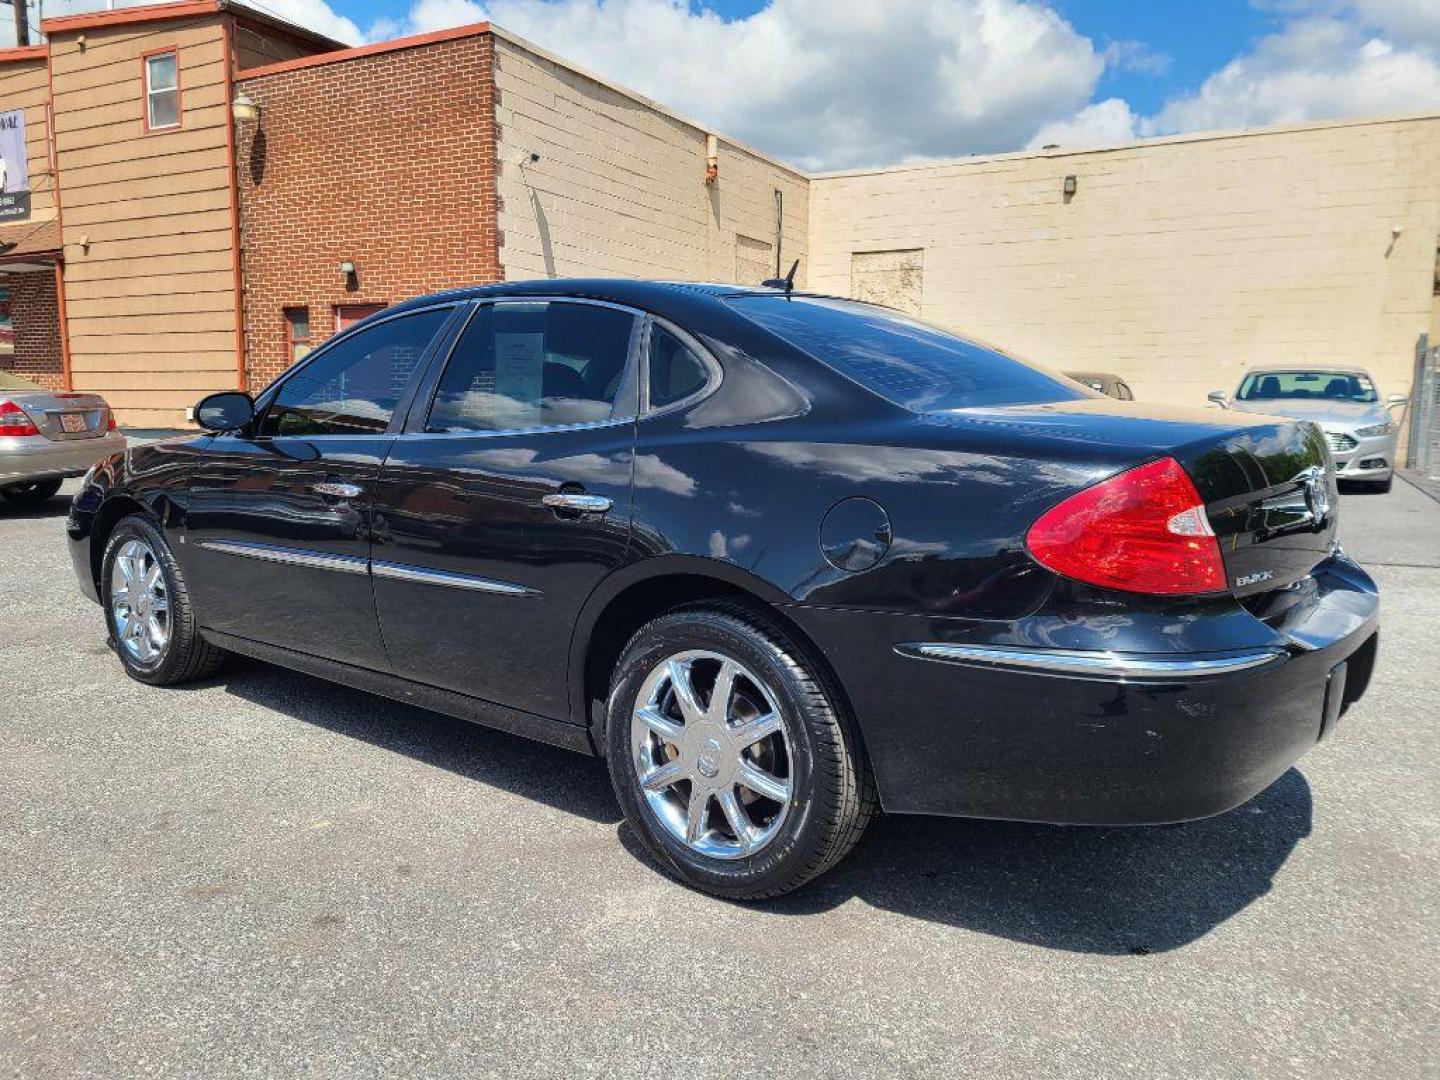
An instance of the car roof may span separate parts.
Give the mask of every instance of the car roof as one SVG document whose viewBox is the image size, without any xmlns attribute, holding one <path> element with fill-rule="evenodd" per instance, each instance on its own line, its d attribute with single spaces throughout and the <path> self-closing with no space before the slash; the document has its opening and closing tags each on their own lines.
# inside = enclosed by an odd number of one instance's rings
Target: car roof
<svg viewBox="0 0 1440 1080">
<path fill-rule="evenodd" d="M 1253 367 L 1246 370 L 1242 376 L 1244 378 L 1257 374 L 1310 374 L 1363 375 L 1370 378 L 1368 371 L 1359 365 L 1315 364 L 1284 364 Z"/>
<path fill-rule="evenodd" d="M 558 296 L 604 300 L 658 310 L 694 302 L 717 302 L 733 296 L 784 296 L 777 288 L 720 283 L 669 281 L 616 278 L 557 278 L 505 282 L 468 287 L 420 297 L 398 303 L 387 311 L 393 312 L 437 302 L 501 297 Z M 819 294 L 797 291 L 793 295 L 815 296 Z"/>
</svg>

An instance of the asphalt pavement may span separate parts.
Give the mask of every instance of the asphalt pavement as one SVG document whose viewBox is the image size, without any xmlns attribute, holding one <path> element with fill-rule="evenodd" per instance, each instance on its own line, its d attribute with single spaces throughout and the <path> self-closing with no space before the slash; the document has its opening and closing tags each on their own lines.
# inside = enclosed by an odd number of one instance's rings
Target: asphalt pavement
<svg viewBox="0 0 1440 1080">
<path fill-rule="evenodd" d="M 105 645 L 101 612 L 77 593 L 63 544 L 64 496 L 33 512 L 0 508 L 0 1074 L 22 1076 L 680 1076 L 1289 1077 L 1440 1077 L 1440 924 L 1440 504 L 1400 481 L 1390 495 L 1344 495 L 1342 537 L 1382 585 L 1384 630 L 1374 684 L 1337 733 L 1251 803 L 1216 819 L 1171 828 L 1118 830 L 913 818 L 881 818 L 851 859 L 804 892 L 763 906 L 730 905 L 685 890 L 656 873 L 622 823 L 601 763 L 249 661 L 196 688 L 157 690 L 129 681 Z"/>
</svg>

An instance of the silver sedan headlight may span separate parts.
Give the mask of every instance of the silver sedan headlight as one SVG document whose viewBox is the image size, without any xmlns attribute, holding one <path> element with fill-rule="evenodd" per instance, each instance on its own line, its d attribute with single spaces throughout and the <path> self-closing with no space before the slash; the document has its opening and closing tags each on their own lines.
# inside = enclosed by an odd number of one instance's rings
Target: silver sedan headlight
<svg viewBox="0 0 1440 1080">
<path fill-rule="evenodd" d="M 1388 421 L 1382 424 L 1354 429 L 1354 435 L 1364 438 L 1370 438 L 1388 435 L 1395 431 L 1396 424 L 1392 421 Z"/>
</svg>

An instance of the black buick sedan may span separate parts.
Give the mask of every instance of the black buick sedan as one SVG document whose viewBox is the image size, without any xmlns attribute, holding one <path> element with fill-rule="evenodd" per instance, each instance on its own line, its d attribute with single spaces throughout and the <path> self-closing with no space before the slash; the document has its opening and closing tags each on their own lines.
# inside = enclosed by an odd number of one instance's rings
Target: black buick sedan
<svg viewBox="0 0 1440 1080">
<path fill-rule="evenodd" d="M 1377 589 L 1337 543 L 1335 484 L 1323 436 L 1313 424 L 1239 413 L 1166 409 L 1107 399 L 1053 374 L 882 307 L 779 289 L 581 280 L 495 285 L 402 303 L 331 339 L 257 397 L 219 393 L 196 407 L 203 434 L 130 449 L 94 468 L 76 498 L 67 527 L 81 589 L 102 605 L 116 654 L 132 678 L 160 686 L 211 675 L 232 651 L 605 758 L 626 818 L 660 865 L 687 883 L 725 897 L 764 898 L 795 888 L 841 860 L 878 810 L 1074 823 L 1163 823 L 1221 813 L 1264 789 L 1333 726 L 1367 687 L 1377 644 Z"/>
</svg>

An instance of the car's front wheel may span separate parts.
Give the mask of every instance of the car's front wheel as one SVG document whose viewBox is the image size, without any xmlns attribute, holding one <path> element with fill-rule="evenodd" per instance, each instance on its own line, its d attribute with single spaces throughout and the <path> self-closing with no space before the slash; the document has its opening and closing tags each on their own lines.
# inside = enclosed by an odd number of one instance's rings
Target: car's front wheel
<svg viewBox="0 0 1440 1080">
<path fill-rule="evenodd" d="M 205 677 L 217 671 L 227 653 L 204 640 L 198 632 L 192 602 L 181 571 L 159 527 L 146 517 L 136 515 L 124 518 L 110 535 L 104 553 L 100 583 L 102 600 L 112 643 L 128 675 L 150 685 L 171 685 Z"/>
<path fill-rule="evenodd" d="M 875 807 L 874 788 L 857 734 L 836 691 L 778 624 L 759 612 L 733 604 L 680 609 L 649 622 L 632 637 L 617 667 L 608 701 L 607 751 L 611 778 L 626 818 L 656 862 L 683 882 L 715 895 L 733 899 L 758 899 L 787 893 L 829 869 L 857 843 Z"/>
<path fill-rule="evenodd" d="M 11 502 L 20 505 L 34 505 L 50 499 L 59 491 L 63 481 L 58 478 L 17 483 L 0 487 L 0 495 Z"/>
</svg>

